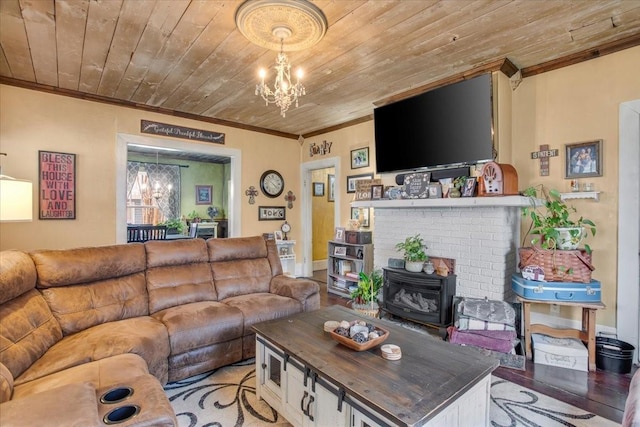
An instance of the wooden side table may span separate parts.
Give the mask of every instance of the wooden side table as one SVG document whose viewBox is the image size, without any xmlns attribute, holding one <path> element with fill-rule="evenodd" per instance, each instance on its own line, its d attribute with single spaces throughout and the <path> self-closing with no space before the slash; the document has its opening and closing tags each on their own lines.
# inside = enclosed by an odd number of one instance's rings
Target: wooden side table
<svg viewBox="0 0 640 427">
<path fill-rule="evenodd" d="M 596 371 L 596 360 L 595 355 L 596 347 L 595 338 L 596 316 L 596 310 L 606 308 L 606 305 L 600 302 L 596 303 L 557 301 L 531 300 L 518 296 L 518 300 L 523 303 L 523 321 L 525 332 L 525 353 L 527 359 L 532 360 L 531 333 L 539 333 L 557 338 L 577 338 L 587 343 L 588 351 L 588 365 L 589 371 Z M 530 324 L 531 318 L 531 304 L 544 304 L 548 305 L 555 304 L 562 306 L 578 307 L 582 308 L 582 329 L 559 329 L 540 324 Z"/>
</svg>

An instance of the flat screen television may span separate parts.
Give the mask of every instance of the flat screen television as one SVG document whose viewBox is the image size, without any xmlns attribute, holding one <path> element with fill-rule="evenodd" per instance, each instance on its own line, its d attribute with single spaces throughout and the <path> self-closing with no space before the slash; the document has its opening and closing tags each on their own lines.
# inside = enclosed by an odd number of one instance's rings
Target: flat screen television
<svg viewBox="0 0 640 427">
<path fill-rule="evenodd" d="M 394 172 L 472 164 L 493 159 L 492 106 L 492 83 L 490 74 L 484 74 L 474 78 L 431 90 L 422 94 L 374 109 L 374 120 L 376 159 L 377 173 Z"/>
</svg>

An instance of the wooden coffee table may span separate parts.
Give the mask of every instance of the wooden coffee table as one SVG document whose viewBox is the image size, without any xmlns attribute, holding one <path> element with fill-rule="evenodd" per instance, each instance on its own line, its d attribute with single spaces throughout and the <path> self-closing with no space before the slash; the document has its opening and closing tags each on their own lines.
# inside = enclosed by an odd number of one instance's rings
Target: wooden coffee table
<svg viewBox="0 0 640 427">
<path fill-rule="evenodd" d="M 466 348 L 441 341 L 390 322 L 363 316 L 352 310 L 338 305 L 321 310 L 294 315 L 288 318 L 260 323 L 254 326 L 257 341 L 256 362 L 257 395 L 268 403 L 295 426 L 374 426 L 378 425 L 421 426 L 489 425 L 490 374 L 499 365 L 496 360 L 485 358 Z M 354 351 L 336 342 L 322 329 L 326 320 L 357 320 L 375 323 L 391 332 L 384 344 L 395 344 L 401 347 L 403 357 L 395 362 L 382 359 L 380 346 L 361 352 Z"/>
</svg>

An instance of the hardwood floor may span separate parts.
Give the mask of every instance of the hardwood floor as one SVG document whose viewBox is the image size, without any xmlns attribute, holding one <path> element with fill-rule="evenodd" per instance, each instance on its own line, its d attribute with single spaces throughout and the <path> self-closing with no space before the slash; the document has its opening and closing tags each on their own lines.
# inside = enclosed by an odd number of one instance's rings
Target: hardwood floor
<svg viewBox="0 0 640 427">
<path fill-rule="evenodd" d="M 599 370 L 589 373 L 537 364 L 527 361 L 525 371 L 506 368 L 499 368 L 494 371 L 494 375 L 518 384 L 616 422 L 621 423 L 624 407 L 632 375 L 638 367 L 634 366 L 630 374 L 618 374 Z M 348 299 L 333 294 L 329 294 L 326 290 L 326 269 L 314 272 L 314 279 L 320 283 L 321 289 L 321 306 L 324 307 L 337 304 L 348 307 Z"/>
</svg>

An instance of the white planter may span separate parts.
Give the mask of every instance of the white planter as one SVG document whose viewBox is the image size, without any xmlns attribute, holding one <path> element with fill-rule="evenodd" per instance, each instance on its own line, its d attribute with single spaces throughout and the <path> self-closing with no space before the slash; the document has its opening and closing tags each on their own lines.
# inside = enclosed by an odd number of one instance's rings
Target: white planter
<svg viewBox="0 0 640 427">
<path fill-rule="evenodd" d="M 559 234 L 556 244 L 556 248 L 562 250 L 576 250 L 586 235 L 586 233 L 583 227 L 573 227 L 571 228 L 556 228 Z"/>
<path fill-rule="evenodd" d="M 421 272 L 425 263 L 422 261 L 405 261 L 405 268 L 407 271 L 414 272 Z"/>
</svg>

